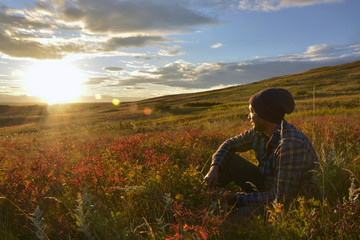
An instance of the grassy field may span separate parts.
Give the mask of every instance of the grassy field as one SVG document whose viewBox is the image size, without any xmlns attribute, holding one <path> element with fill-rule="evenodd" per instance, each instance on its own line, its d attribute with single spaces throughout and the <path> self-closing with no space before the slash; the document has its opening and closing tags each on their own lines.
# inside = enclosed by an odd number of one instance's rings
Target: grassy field
<svg viewBox="0 0 360 240">
<path fill-rule="evenodd" d="M 0 239 L 358 239 L 360 232 L 360 61 L 348 64 L 311 70 L 303 73 L 273 78 L 254 83 L 208 92 L 169 96 L 116 105 L 109 103 L 90 103 L 55 105 L 0 106 Z M 317 196 L 297 199 L 285 205 L 275 204 L 269 208 L 266 216 L 255 216 L 245 221 L 230 221 L 228 217 L 232 207 L 206 192 L 202 179 L 208 170 L 212 154 L 225 139 L 241 133 L 251 126 L 246 119 L 248 112 L 248 97 L 265 87 L 284 87 L 292 92 L 296 100 L 296 111 L 285 118 L 308 136 L 313 142 L 320 160 L 320 168 L 313 173 L 319 189 Z M 245 158 L 255 161 L 252 152 L 242 154 Z"/>
</svg>

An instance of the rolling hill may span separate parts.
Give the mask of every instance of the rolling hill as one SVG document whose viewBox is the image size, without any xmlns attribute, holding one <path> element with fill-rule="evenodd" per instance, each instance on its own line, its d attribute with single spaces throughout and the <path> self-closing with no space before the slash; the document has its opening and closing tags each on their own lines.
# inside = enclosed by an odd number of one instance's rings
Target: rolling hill
<svg viewBox="0 0 360 240">
<path fill-rule="evenodd" d="M 248 84 L 230 87 L 217 90 L 189 94 L 171 95 L 134 102 L 123 103 L 117 106 L 110 103 L 85 103 L 63 104 L 49 106 L 43 105 L 21 106 L 0 105 L 0 127 L 8 127 L 15 126 L 45 128 L 52 126 L 73 126 L 84 125 L 101 127 L 108 126 L 118 126 L 119 121 L 124 122 L 124 127 L 135 121 L 141 121 L 141 125 L 151 125 L 179 123 L 188 123 L 199 121 L 214 121 L 229 118 L 240 117 L 245 119 L 247 115 L 248 100 L 251 95 L 258 91 L 268 87 L 282 87 L 287 89 L 294 95 L 297 105 L 295 112 L 295 116 L 300 114 L 304 115 L 343 112 L 358 112 L 360 107 L 360 61 L 340 65 L 318 68 L 295 74 L 276 77 Z M 148 113 L 143 113 L 146 108 Z"/>
<path fill-rule="evenodd" d="M 272 87 L 282 87 L 291 91 L 296 99 L 305 99 L 313 96 L 314 88 L 317 97 L 327 97 L 350 96 L 358 95 L 360 91 L 360 61 L 334 66 L 318 68 L 295 74 L 276 77 L 248 84 L 211 91 L 198 93 L 165 96 L 141 101 L 138 103 L 147 104 L 156 104 L 160 103 L 173 105 L 177 105 L 197 101 L 217 102 L 219 101 L 224 103 L 235 102 L 240 102 L 247 101 L 252 94 L 265 88 Z"/>
</svg>

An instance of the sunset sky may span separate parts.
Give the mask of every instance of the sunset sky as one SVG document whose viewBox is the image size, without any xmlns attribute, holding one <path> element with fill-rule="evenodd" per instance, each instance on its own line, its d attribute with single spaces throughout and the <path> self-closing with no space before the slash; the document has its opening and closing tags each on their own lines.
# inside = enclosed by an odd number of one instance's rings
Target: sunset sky
<svg viewBox="0 0 360 240">
<path fill-rule="evenodd" d="M 316 67 L 333 65 L 360 60 L 360 0 L 128 0 L 44 0 L 40 1 L 20 0 L 0 0 L 0 102 L 30 102 L 41 99 L 50 102 L 83 101 L 110 101 L 115 98 L 121 101 L 135 100 L 171 94 L 202 91 L 247 83 L 281 75 L 300 72 Z"/>
</svg>

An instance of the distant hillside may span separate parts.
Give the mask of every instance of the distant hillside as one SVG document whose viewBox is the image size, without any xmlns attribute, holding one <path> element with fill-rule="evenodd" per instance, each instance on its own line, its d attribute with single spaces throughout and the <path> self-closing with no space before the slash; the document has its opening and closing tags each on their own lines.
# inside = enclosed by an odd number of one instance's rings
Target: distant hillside
<svg viewBox="0 0 360 240">
<path fill-rule="evenodd" d="M 269 87 L 282 87 L 287 89 L 293 94 L 296 99 L 312 98 L 314 91 L 316 97 L 323 97 L 352 96 L 360 94 L 360 61 L 334 66 L 318 68 L 295 74 L 276 77 L 256 82 L 212 91 L 196 93 L 165 96 L 139 101 L 140 104 L 157 104 L 180 105 L 192 102 L 219 102 L 223 103 L 236 102 L 242 102 L 247 101 L 250 96 L 256 92 Z M 219 83 L 221 83 L 221 79 L 219 79 Z"/>
<path fill-rule="evenodd" d="M 296 74 L 275 77 L 257 82 L 211 91 L 187 94 L 171 95 L 134 102 L 125 103 L 115 106 L 111 103 L 87 103 L 63 104 L 51 106 L 41 105 L 14 106 L 0 105 L 0 127 L 15 126 L 27 126 L 42 129 L 51 126 L 80 126 L 85 124 L 107 129 L 112 128 L 117 129 L 121 126 L 130 127 L 139 126 L 143 127 L 164 126 L 171 126 L 175 124 L 221 121 L 225 119 L 246 119 L 248 112 L 248 100 L 251 95 L 265 88 L 272 87 L 282 87 L 287 89 L 294 95 L 296 102 L 296 108 L 291 117 L 312 115 L 317 114 L 358 113 L 360 108 L 360 61 L 336 66 L 318 68 Z M 140 124 L 134 125 L 137 120 Z"/>
</svg>

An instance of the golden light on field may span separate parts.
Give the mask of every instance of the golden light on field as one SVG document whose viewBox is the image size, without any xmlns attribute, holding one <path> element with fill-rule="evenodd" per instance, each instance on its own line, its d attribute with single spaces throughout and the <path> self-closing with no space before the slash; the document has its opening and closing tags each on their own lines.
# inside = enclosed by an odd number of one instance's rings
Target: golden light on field
<svg viewBox="0 0 360 240">
<path fill-rule="evenodd" d="M 42 98 L 50 104 L 71 102 L 75 98 L 81 94 L 82 90 L 82 83 L 86 81 L 86 78 L 81 74 L 80 70 L 68 63 L 63 61 L 44 61 L 31 67 L 25 77 L 28 91 L 28 95 L 33 96 L 37 96 Z"/>
</svg>

